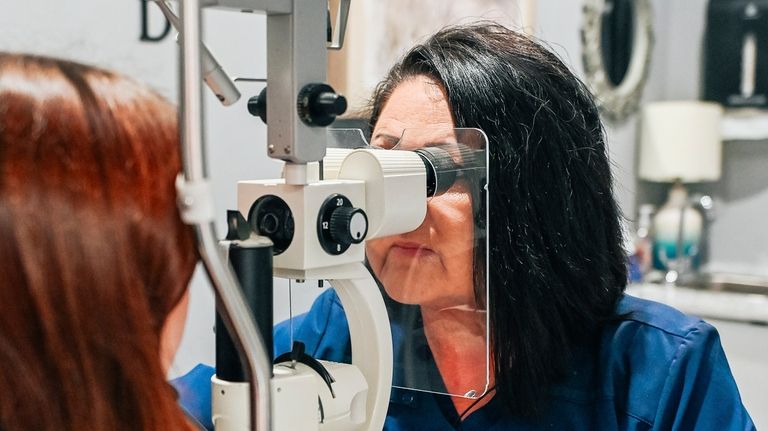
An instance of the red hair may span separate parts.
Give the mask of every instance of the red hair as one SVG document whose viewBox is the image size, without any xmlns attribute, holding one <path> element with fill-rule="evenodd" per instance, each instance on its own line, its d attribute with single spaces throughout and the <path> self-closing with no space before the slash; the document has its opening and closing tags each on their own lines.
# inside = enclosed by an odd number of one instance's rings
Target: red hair
<svg viewBox="0 0 768 431">
<path fill-rule="evenodd" d="M 168 430 L 189 428 L 183 412 L 179 409 L 160 362 L 160 334 L 166 317 L 183 295 L 197 260 L 192 231 L 181 222 L 175 202 L 174 179 L 180 168 L 176 110 L 160 96 L 132 80 L 110 72 L 70 62 L 41 57 L 0 53 L 0 298 L 0 389 L 0 430 Z"/>
</svg>

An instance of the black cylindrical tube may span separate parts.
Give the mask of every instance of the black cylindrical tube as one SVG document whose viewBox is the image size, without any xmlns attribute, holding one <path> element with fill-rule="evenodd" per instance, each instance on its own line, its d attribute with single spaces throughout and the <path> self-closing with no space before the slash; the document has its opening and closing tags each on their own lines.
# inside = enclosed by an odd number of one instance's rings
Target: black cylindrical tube
<svg viewBox="0 0 768 431">
<path fill-rule="evenodd" d="M 273 359 L 273 296 L 272 247 L 263 243 L 244 241 L 231 243 L 229 250 L 229 260 L 242 288 L 245 297 L 264 342 L 270 361 Z M 223 380 L 233 382 L 243 382 L 247 381 L 245 372 L 235 345 L 220 316 L 217 311 L 216 316 L 216 376 Z"/>
<path fill-rule="evenodd" d="M 439 147 L 425 147 L 414 150 L 421 158 L 425 165 L 427 176 L 427 184 L 426 191 L 427 197 L 435 196 L 443 193 L 449 189 L 455 182 L 457 175 L 457 166 L 451 154 L 447 151 Z"/>
</svg>

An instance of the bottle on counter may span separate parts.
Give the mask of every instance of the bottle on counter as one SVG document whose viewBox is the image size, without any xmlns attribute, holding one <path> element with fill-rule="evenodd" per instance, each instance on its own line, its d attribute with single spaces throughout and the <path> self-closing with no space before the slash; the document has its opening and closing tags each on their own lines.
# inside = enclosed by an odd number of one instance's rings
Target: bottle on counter
<svg viewBox="0 0 768 431">
<path fill-rule="evenodd" d="M 639 215 L 636 228 L 633 235 L 633 255 L 636 261 L 637 267 L 637 273 L 633 282 L 642 282 L 652 268 L 652 242 L 651 238 L 652 226 L 652 217 L 655 210 L 654 206 L 650 204 L 642 204 L 639 210 Z"/>
</svg>

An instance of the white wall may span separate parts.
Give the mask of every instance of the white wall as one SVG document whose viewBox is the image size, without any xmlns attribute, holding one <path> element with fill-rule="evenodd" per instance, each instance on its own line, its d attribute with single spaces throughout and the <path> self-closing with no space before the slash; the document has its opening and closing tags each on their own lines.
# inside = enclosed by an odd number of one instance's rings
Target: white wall
<svg viewBox="0 0 768 431">
<path fill-rule="evenodd" d="M 25 52 L 64 57 L 118 70 L 147 82 L 170 98 L 175 98 L 176 91 L 175 50 L 171 41 L 155 44 L 143 44 L 138 42 L 140 31 L 140 9 L 138 0 L 120 1 L 76 0 L 65 1 L 29 0 L 22 1 L 2 0 L 0 18 L 0 50 Z"/>
</svg>

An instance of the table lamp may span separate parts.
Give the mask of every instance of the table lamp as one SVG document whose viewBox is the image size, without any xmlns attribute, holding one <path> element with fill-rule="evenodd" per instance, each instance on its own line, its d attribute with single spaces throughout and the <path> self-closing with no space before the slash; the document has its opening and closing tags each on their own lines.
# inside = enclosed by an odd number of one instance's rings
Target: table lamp
<svg viewBox="0 0 768 431">
<path fill-rule="evenodd" d="M 715 181 L 721 177 L 722 144 L 721 129 L 722 107 L 716 103 L 695 101 L 666 101 L 646 104 L 643 108 L 640 135 L 640 152 L 639 177 L 646 181 L 672 183 L 667 200 L 654 217 L 653 252 L 654 268 L 666 271 L 665 280 L 674 284 L 680 276 L 698 267 L 703 227 L 703 215 L 693 207 L 684 184 Z"/>
</svg>

